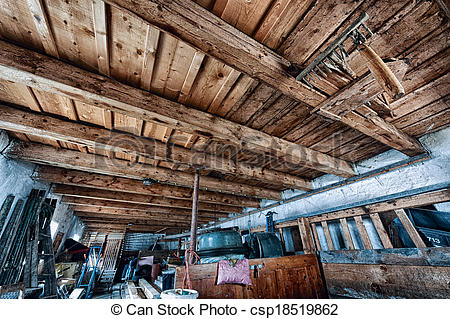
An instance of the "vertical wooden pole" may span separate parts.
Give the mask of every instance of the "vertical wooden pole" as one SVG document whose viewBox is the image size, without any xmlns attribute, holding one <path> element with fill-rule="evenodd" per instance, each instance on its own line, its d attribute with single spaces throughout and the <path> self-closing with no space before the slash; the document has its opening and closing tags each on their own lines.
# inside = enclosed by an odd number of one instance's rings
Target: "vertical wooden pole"
<svg viewBox="0 0 450 319">
<path fill-rule="evenodd" d="M 190 250 L 192 251 L 196 251 L 197 222 L 198 212 L 198 202 L 199 180 L 199 169 L 196 169 L 194 181 L 193 197 L 192 210 L 191 226 L 190 239 Z M 189 261 L 192 265 L 193 262 L 193 258 L 192 254 L 190 254 Z"/>
</svg>

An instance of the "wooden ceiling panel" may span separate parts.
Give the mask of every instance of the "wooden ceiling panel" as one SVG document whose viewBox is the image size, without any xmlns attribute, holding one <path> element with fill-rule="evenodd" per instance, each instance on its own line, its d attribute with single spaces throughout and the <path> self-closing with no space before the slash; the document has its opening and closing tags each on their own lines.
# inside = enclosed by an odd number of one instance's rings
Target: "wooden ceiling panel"
<svg viewBox="0 0 450 319">
<path fill-rule="evenodd" d="M 76 1 L 56 0 L 45 0 L 45 7 L 47 11 L 50 28 L 54 37 L 59 55 L 63 59 L 69 61 L 79 66 L 88 70 L 98 70 L 97 55 L 93 51 L 96 47 L 92 6 L 92 0 L 80 0 Z"/>
</svg>

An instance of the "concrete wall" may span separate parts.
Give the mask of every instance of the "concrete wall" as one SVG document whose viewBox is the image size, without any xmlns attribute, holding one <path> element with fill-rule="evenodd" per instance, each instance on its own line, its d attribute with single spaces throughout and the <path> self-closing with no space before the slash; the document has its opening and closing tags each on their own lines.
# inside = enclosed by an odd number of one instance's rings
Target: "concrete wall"
<svg viewBox="0 0 450 319">
<path fill-rule="evenodd" d="M 417 190 L 421 188 L 450 182 L 450 128 L 424 136 L 419 140 L 429 152 L 432 158 L 427 160 L 359 181 L 306 197 L 268 209 L 262 211 L 264 213 L 270 210 L 277 213 L 274 217 L 275 221 L 290 219 L 344 205 L 350 205 L 384 196 L 393 195 L 403 192 Z M 357 164 L 358 173 L 362 174 L 407 159 L 407 156 L 395 150 L 391 150 Z M 246 229 L 250 219 L 251 227 L 265 225 L 265 217 L 259 212 L 247 216 L 227 221 L 221 224 L 221 228 L 236 226 Z M 325 187 L 342 180 L 338 177 L 329 175 L 323 175 L 312 182 L 315 188 Z M 287 191 L 282 194 L 285 199 L 303 193 L 299 191 Z M 449 204 L 441 204 L 440 207 L 448 209 Z M 265 202 L 262 204 L 269 204 L 272 202 Z"/>
</svg>

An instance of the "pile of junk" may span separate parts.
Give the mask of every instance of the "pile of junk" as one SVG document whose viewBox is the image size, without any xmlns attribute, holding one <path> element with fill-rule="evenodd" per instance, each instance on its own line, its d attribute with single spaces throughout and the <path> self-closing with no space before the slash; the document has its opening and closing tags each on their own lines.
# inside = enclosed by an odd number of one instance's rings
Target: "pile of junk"
<svg viewBox="0 0 450 319">
<path fill-rule="evenodd" d="M 283 256 L 282 242 L 274 232 L 273 216 L 274 212 L 268 212 L 266 215 L 266 232 L 261 232 L 251 233 L 250 227 L 247 234 L 243 236 L 237 231 L 233 229 L 215 231 L 203 234 L 199 236 L 197 253 L 199 256 L 202 264 L 207 263 L 215 263 L 225 259 L 227 260 L 244 259 L 279 257 Z"/>
</svg>

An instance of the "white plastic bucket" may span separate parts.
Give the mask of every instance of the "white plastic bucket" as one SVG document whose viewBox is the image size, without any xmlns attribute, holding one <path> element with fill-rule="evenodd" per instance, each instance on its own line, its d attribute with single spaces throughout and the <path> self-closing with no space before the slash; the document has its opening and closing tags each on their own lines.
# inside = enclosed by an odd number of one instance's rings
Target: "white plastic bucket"
<svg viewBox="0 0 450 319">
<path fill-rule="evenodd" d="M 171 289 L 161 292 L 160 297 L 162 299 L 198 299 L 198 293 L 196 290 L 188 289 L 184 289 L 179 288 L 175 289 Z"/>
</svg>

